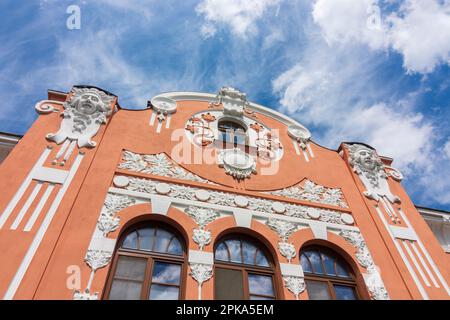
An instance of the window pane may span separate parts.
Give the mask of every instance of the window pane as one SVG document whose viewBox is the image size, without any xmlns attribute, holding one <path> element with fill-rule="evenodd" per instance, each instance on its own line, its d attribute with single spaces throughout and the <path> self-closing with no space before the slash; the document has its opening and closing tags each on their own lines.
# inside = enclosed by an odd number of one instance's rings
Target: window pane
<svg viewBox="0 0 450 320">
<path fill-rule="evenodd" d="M 155 262 L 153 269 L 152 282 L 164 283 L 171 284 L 180 284 L 180 279 L 181 265 L 177 264 L 164 263 L 160 262 Z"/>
<path fill-rule="evenodd" d="M 135 231 L 127 235 L 127 236 L 124 241 L 122 245 L 122 247 L 127 248 L 133 249 L 137 249 L 137 234 Z"/>
<path fill-rule="evenodd" d="M 172 234 L 165 230 L 161 229 L 157 229 L 156 236 L 156 242 L 154 251 L 163 253 L 167 252 L 169 242 L 172 237 Z"/>
<path fill-rule="evenodd" d="M 346 266 L 341 262 L 338 259 L 336 262 L 336 269 L 338 276 L 346 277 L 350 277 L 350 275 L 348 271 Z"/>
<path fill-rule="evenodd" d="M 308 260 L 306 255 L 303 252 L 300 259 L 302 267 L 304 272 L 308 272 L 312 273 L 313 272 L 311 264 Z"/>
<path fill-rule="evenodd" d="M 337 285 L 335 284 L 334 286 L 336 297 L 339 300 L 357 300 L 356 292 L 355 292 L 354 288 L 349 286 Z"/>
<path fill-rule="evenodd" d="M 176 237 L 172 237 L 174 238 L 172 239 L 168 249 L 168 253 L 176 255 L 182 255 L 183 251 L 183 249 L 180 242 L 179 241 Z"/>
<path fill-rule="evenodd" d="M 307 291 L 309 296 L 310 301 L 311 300 L 331 300 L 331 297 L 329 292 L 327 283 L 325 282 L 306 280 Z"/>
<path fill-rule="evenodd" d="M 265 276 L 253 274 L 248 274 L 249 286 L 249 292 L 252 294 L 257 294 L 273 296 L 274 294 L 272 278 L 271 276 Z"/>
<path fill-rule="evenodd" d="M 259 266 L 263 266 L 268 267 L 270 266 L 268 261 L 266 257 L 260 249 L 257 254 L 256 260 L 256 264 Z"/>
<path fill-rule="evenodd" d="M 324 272 L 321 262 L 321 259 L 319 253 L 316 251 L 308 251 L 304 253 L 308 256 L 308 257 L 312 265 L 314 274 L 315 273 L 318 273 L 323 274 Z"/>
<path fill-rule="evenodd" d="M 325 266 L 326 272 L 326 274 L 331 275 L 336 275 L 336 272 L 334 266 L 334 262 L 335 262 L 334 258 L 326 254 L 322 253 L 322 258 Z"/>
<path fill-rule="evenodd" d="M 251 243 L 244 241 L 242 243 L 243 251 L 244 263 L 247 264 L 254 265 L 255 263 L 256 247 Z"/>
<path fill-rule="evenodd" d="M 179 296 L 179 289 L 178 287 L 170 286 L 166 286 L 162 285 L 152 284 L 150 291 L 149 299 L 152 300 L 178 300 Z"/>
<path fill-rule="evenodd" d="M 155 230 L 152 228 L 146 228 L 138 230 L 138 231 L 140 238 L 140 248 L 138 249 L 151 251 L 153 247 L 154 233 Z"/>
<path fill-rule="evenodd" d="M 229 261 L 228 252 L 226 247 L 224 243 L 220 243 L 217 247 L 215 251 L 215 259 L 218 260 L 225 261 Z"/>
<path fill-rule="evenodd" d="M 110 292 L 109 297 L 110 300 L 139 300 L 140 298 L 142 283 L 138 282 L 122 280 L 117 280 L 117 279 L 113 281 Z"/>
<path fill-rule="evenodd" d="M 147 259 L 139 258 L 125 256 L 119 256 L 117 266 L 115 273 L 115 278 L 119 278 L 129 280 L 135 280 L 142 281 L 144 278 Z"/>
<path fill-rule="evenodd" d="M 241 242 L 238 240 L 227 240 L 226 243 L 229 249 L 231 257 L 230 258 L 231 262 L 242 263 L 241 250 L 241 246 L 240 248 Z"/>
<path fill-rule="evenodd" d="M 215 282 L 215 299 L 220 300 L 243 300 L 243 283 L 242 272 L 238 270 L 225 269 L 221 268 L 215 268 L 215 272 L 214 276 Z"/>
</svg>

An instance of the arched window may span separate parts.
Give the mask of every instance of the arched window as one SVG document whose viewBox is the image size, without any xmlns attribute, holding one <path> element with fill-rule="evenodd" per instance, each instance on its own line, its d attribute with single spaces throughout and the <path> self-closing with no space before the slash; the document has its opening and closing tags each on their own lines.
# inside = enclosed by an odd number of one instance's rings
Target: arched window
<svg viewBox="0 0 450 320">
<path fill-rule="evenodd" d="M 244 146 L 247 144 L 247 139 L 246 128 L 242 125 L 234 121 L 224 119 L 218 121 L 219 138 L 222 142 L 224 149 L 228 147 L 237 147 L 241 145 Z"/>
<path fill-rule="evenodd" d="M 350 267 L 342 258 L 332 251 L 323 247 L 314 246 L 305 248 L 301 251 L 300 260 L 304 272 L 306 285 L 310 300 L 354 300 L 359 299 L 356 286 L 355 276 Z"/>
<path fill-rule="evenodd" d="M 119 241 L 119 245 L 114 258 L 110 276 L 106 289 L 106 298 L 112 300 L 136 300 L 140 299 L 161 300 L 174 300 L 182 298 L 181 286 L 184 272 L 185 250 L 184 242 L 177 232 L 171 228 L 159 223 L 148 222 L 128 230 Z"/>
<path fill-rule="evenodd" d="M 273 263 L 261 245 L 257 242 L 249 238 L 241 236 L 226 237 L 215 246 L 215 268 L 214 272 L 215 290 L 215 299 L 220 300 L 228 300 L 232 299 L 241 300 L 245 299 L 258 300 L 269 300 L 277 298 L 273 267 Z"/>
</svg>

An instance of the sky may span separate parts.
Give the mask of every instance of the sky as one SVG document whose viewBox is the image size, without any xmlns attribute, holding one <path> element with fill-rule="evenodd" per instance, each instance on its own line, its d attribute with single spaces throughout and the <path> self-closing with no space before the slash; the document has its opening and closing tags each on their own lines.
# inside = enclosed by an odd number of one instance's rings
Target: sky
<svg viewBox="0 0 450 320">
<path fill-rule="evenodd" d="M 145 108 L 147 100 L 159 93 L 170 91 L 195 91 L 216 93 L 221 86 L 231 86 L 247 93 L 249 100 L 283 112 L 309 128 L 315 142 L 335 150 L 342 141 L 360 141 L 375 147 L 379 154 L 394 158 L 393 166 L 401 170 L 405 177 L 402 183 L 416 204 L 450 211 L 450 0 L 164 0 L 97 0 L 93 1 L 39 0 L 1 0 L 0 8 L 0 131 L 24 134 L 36 118 L 34 103 L 47 98 L 47 88 L 67 92 L 73 85 L 88 84 L 103 88 L 119 96 L 120 106 L 128 108 Z M 80 8 L 80 29 L 69 29 L 66 23 L 72 17 L 71 4 Z"/>
</svg>

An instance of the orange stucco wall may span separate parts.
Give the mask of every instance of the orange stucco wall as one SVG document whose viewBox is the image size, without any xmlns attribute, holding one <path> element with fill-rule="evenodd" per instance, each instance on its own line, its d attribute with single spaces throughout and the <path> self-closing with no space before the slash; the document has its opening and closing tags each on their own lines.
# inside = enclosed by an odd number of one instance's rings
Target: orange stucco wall
<svg viewBox="0 0 450 320">
<path fill-rule="evenodd" d="M 248 179 L 237 181 L 216 164 L 195 164 L 179 163 L 181 167 L 216 184 L 187 181 L 118 169 L 123 149 L 142 154 L 155 154 L 163 152 L 170 156 L 177 144 L 171 137 L 175 129 L 182 129 L 193 114 L 208 109 L 208 103 L 200 101 L 177 101 L 177 111 L 171 117 L 170 128 L 166 128 L 164 123 L 159 134 L 155 132 L 156 125 L 149 126 L 152 109 L 136 111 L 120 109 L 112 115 L 93 138 L 97 144 L 95 148 L 77 149 L 62 169 L 68 170 L 73 165 L 76 154 L 81 151 L 85 154 L 75 175 L 61 201 L 14 295 L 13 299 L 72 299 L 75 290 L 66 286 L 71 274 L 67 273 L 69 266 L 78 266 L 81 273 L 80 291 L 86 287 L 91 271 L 84 259 L 92 238 L 106 196 L 116 174 L 147 178 L 168 183 L 174 182 L 189 186 L 249 196 L 263 197 L 270 200 L 334 210 L 338 212 L 351 214 L 355 221 L 353 226 L 359 228 L 382 278 L 385 287 L 391 299 L 419 299 L 423 298 L 386 228 L 374 208 L 375 201 L 363 196 L 364 186 L 348 164 L 348 150 L 343 146 L 341 154 L 310 142 L 315 157 L 308 162 L 296 154 L 292 140 L 288 135 L 286 125 L 271 117 L 257 113 L 257 119 L 270 128 L 279 130 L 279 138 L 285 152 L 279 163 L 279 169 L 275 175 L 261 175 L 261 168 L 257 166 L 257 172 Z M 46 140 L 46 134 L 57 131 L 62 120 L 58 112 L 41 115 L 0 167 L 0 216 L 4 211 L 47 145 L 53 149 L 44 163 L 44 167 L 61 169 L 50 162 L 61 146 Z M 31 230 L 23 231 L 24 227 L 42 197 L 45 188 L 41 189 L 17 229 L 12 231 L 11 226 L 37 183 L 33 180 L 0 230 L 0 258 L 2 262 L 2 271 L 0 275 L 0 296 L 4 296 L 33 241 L 61 185 L 57 183 Z M 393 193 L 401 198 L 401 207 L 446 283 L 450 283 L 450 258 L 443 250 L 399 182 L 389 179 L 389 185 Z M 116 214 L 121 218 L 119 228 L 107 236 L 111 239 L 117 239 L 125 228 L 136 221 L 158 219 L 177 226 L 182 231 L 189 249 L 198 251 L 198 246 L 192 241 L 192 231 L 196 226 L 195 222 L 181 210 L 171 206 L 166 215 L 153 214 L 151 201 L 127 207 Z M 362 276 L 368 272 L 357 262 L 356 249 L 341 237 L 332 232 L 327 231 L 327 240 L 316 239 L 310 228 L 301 228 L 289 237 L 289 242 L 295 246 L 297 253 L 291 263 L 299 264 L 299 249 L 308 244 L 314 243 L 327 246 L 342 254 L 354 269 L 360 282 L 363 297 L 370 298 Z M 259 221 L 252 219 L 250 230 L 238 226 L 231 215 L 216 220 L 207 226 L 212 234 L 212 242 L 204 248 L 204 252 L 213 252 L 215 239 L 228 232 L 247 232 L 266 244 L 276 264 L 288 262 L 277 249 L 279 239 L 276 233 Z M 307 179 L 328 188 L 340 188 L 348 205 L 346 208 L 265 194 L 260 192 L 285 188 L 301 182 Z M 98 292 L 101 298 L 111 264 L 95 272 L 90 292 Z M 186 299 L 197 299 L 197 282 L 185 271 Z M 449 299 L 449 295 L 441 284 L 438 289 L 433 285 L 424 287 L 430 299 Z M 202 298 L 213 299 L 214 277 L 202 284 Z M 296 299 L 284 285 L 279 295 L 283 299 Z M 282 284 L 282 275 L 277 268 L 275 275 L 277 281 Z M 308 298 L 306 289 L 300 295 L 300 300 Z M 61 112 L 62 105 L 54 104 Z"/>
</svg>

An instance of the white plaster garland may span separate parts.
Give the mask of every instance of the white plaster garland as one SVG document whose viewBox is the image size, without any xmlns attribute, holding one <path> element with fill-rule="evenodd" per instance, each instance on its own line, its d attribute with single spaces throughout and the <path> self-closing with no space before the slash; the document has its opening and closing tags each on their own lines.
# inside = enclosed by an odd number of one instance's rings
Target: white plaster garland
<svg viewBox="0 0 450 320">
<path fill-rule="evenodd" d="M 174 178 L 182 180 L 186 180 L 204 183 L 215 184 L 194 174 L 186 170 L 177 164 L 164 153 L 152 154 L 145 155 L 139 154 L 129 151 L 124 151 L 123 153 L 122 160 L 118 167 L 118 168 L 142 173 Z"/>
<path fill-rule="evenodd" d="M 212 276 L 213 274 L 212 272 L 213 266 L 209 264 L 194 263 L 190 263 L 190 267 L 191 271 L 190 274 L 194 280 L 196 280 L 198 284 L 198 300 L 202 300 L 202 286 L 204 282 L 209 280 Z"/>
<path fill-rule="evenodd" d="M 361 234 L 355 231 L 341 230 L 338 234 L 344 238 L 349 243 L 356 248 L 356 257 L 358 262 L 361 266 L 367 270 L 367 274 L 364 278 L 367 287 L 373 300 L 389 300 L 389 296 L 379 273 L 366 244 Z"/>
<path fill-rule="evenodd" d="M 305 184 L 301 185 L 300 184 L 290 187 L 279 190 L 269 191 L 265 193 L 284 197 L 313 202 L 348 208 L 348 206 L 343 197 L 341 190 L 337 188 L 338 189 L 329 188 L 316 184 L 306 179 Z"/>
<path fill-rule="evenodd" d="M 299 297 L 299 294 L 303 292 L 304 291 L 306 287 L 305 282 L 303 277 L 291 276 L 283 276 L 283 280 L 285 285 L 287 289 L 293 293 L 297 301 Z"/>
<path fill-rule="evenodd" d="M 347 145 L 350 157 L 349 159 L 349 163 L 353 170 L 359 177 L 367 190 L 363 192 L 367 198 L 372 199 L 378 202 L 380 197 L 384 197 L 392 203 L 400 203 L 400 198 L 392 193 L 387 180 L 388 176 L 385 170 L 386 168 L 382 161 L 375 151 L 361 144 L 354 144 L 352 145 Z M 394 177 L 397 180 L 401 180 L 402 175 L 397 171 L 393 173 L 392 167 L 389 175 Z"/>
<path fill-rule="evenodd" d="M 283 203 L 285 210 L 282 214 L 287 216 L 311 220 L 310 212 L 319 213 L 319 218 L 315 219 L 323 222 L 346 225 L 341 218 L 342 213 L 331 209 L 324 209 L 302 205 Z M 129 178 L 129 184 L 124 188 L 128 190 L 153 194 L 157 194 L 156 186 L 159 182 L 150 179 L 138 178 Z M 237 194 L 211 190 L 208 190 L 209 197 L 204 201 L 211 204 L 221 205 L 229 207 L 238 207 L 235 201 Z M 174 198 L 190 200 L 196 199 L 196 192 L 204 189 L 172 183 L 170 185 L 170 191 L 167 195 Z M 281 214 L 273 211 L 273 203 L 280 202 L 262 198 L 246 196 L 248 203 L 246 209 L 261 212 Z"/>
</svg>

